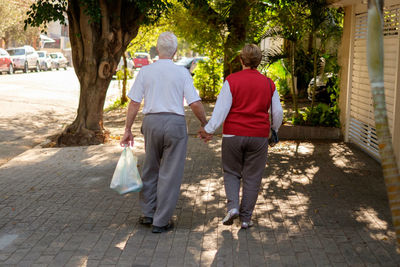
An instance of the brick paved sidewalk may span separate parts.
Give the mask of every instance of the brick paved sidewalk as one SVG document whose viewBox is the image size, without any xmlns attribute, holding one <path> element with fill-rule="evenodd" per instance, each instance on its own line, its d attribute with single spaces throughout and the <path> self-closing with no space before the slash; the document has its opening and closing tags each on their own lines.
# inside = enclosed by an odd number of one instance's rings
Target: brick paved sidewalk
<svg viewBox="0 0 400 267">
<path fill-rule="evenodd" d="M 217 137 L 210 143 L 205 145 L 194 137 L 190 137 L 182 191 L 174 219 L 177 226 L 172 232 L 157 235 L 137 223 L 140 212 L 137 193 L 120 196 L 109 189 L 110 180 L 121 150 L 117 145 L 29 150 L 0 167 L 0 266 L 221 266 L 399 266 L 400 256 L 395 252 L 394 233 L 390 223 L 390 215 L 379 165 L 359 150 L 341 143 L 283 142 L 271 151 L 255 213 L 255 227 L 247 230 L 240 230 L 239 225 L 225 226 L 220 223 L 225 213 L 225 196 L 220 165 L 220 149 L 221 139 Z M 136 140 L 136 150 L 141 164 L 143 157 L 143 140 L 139 136 Z"/>
</svg>

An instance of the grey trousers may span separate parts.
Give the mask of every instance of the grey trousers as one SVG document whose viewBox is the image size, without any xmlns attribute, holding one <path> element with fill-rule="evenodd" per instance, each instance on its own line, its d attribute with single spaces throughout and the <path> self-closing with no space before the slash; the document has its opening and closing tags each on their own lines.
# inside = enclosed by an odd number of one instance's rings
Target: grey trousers
<svg viewBox="0 0 400 267">
<path fill-rule="evenodd" d="M 140 193 L 140 205 L 144 216 L 153 217 L 153 225 L 161 227 L 167 225 L 173 214 L 179 196 L 181 183 L 182 181 L 186 154 L 187 138 L 188 140 L 186 122 L 184 116 L 177 115 L 172 113 L 157 113 L 153 114 L 148 114 L 143 118 L 142 131 L 145 141 L 145 158 L 142 170 L 142 175 L 143 187 Z"/>
<path fill-rule="evenodd" d="M 222 141 L 222 162 L 224 174 L 224 183 L 227 200 L 227 205 L 228 211 L 234 208 L 238 209 L 241 221 L 246 222 L 250 221 L 256 203 L 264 169 L 267 161 L 268 149 L 268 138 L 258 137 L 253 137 L 235 136 L 233 137 L 224 137 Z M 239 206 L 239 197 L 240 185 L 241 179 L 243 184 L 242 193 L 242 198 Z"/>
</svg>

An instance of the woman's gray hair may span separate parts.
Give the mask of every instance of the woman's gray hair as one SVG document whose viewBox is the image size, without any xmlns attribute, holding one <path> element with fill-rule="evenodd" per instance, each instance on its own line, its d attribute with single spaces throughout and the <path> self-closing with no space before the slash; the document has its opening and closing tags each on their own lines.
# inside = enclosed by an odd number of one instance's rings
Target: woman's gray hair
<svg viewBox="0 0 400 267">
<path fill-rule="evenodd" d="M 175 33 L 169 32 L 167 31 L 160 34 L 157 41 L 157 47 L 159 55 L 160 56 L 162 56 L 172 58 L 174 55 L 177 49 L 177 37 L 173 34 Z"/>
</svg>

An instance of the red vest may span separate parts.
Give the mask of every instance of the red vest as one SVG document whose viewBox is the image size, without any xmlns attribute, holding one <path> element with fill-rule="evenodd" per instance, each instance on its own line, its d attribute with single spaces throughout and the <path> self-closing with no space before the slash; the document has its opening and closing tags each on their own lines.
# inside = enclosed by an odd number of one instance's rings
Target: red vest
<svg viewBox="0 0 400 267">
<path fill-rule="evenodd" d="M 225 134 L 241 136 L 262 137 L 268 137 L 270 128 L 270 124 L 268 111 L 275 88 L 273 81 L 260 73 L 256 70 L 252 69 L 247 69 L 229 75 L 226 79 L 229 84 L 232 97 L 232 105 L 229 113 L 224 123 L 223 132 Z"/>
</svg>

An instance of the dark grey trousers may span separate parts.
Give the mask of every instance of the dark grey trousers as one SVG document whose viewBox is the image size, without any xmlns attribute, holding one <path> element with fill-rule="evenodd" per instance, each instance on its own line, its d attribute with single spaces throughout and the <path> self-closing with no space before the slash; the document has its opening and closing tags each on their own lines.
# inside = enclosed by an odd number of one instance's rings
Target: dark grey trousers
<svg viewBox="0 0 400 267">
<path fill-rule="evenodd" d="M 140 205 L 144 216 L 153 217 L 153 225 L 158 226 L 163 226 L 167 225 L 173 214 L 179 196 L 181 183 L 183 177 L 184 165 L 186 157 L 187 135 L 186 119 L 182 116 L 170 113 L 157 113 L 155 114 L 148 114 L 143 118 L 142 131 L 145 141 L 145 158 L 142 170 L 142 175 L 143 187 L 140 193 Z"/>
<path fill-rule="evenodd" d="M 268 147 L 268 138 L 258 137 L 253 137 L 235 136 L 233 137 L 224 137 L 222 141 L 222 162 L 224 174 L 224 183 L 227 200 L 227 205 L 228 211 L 234 208 L 238 209 L 241 221 L 248 222 L 250 221 L 256 203 L 264 169 L 267 161 Z M 241 202 L 239 205 L 239 197 L 240 185 L 241 179 L 243 184 Z"/>
</svg>

